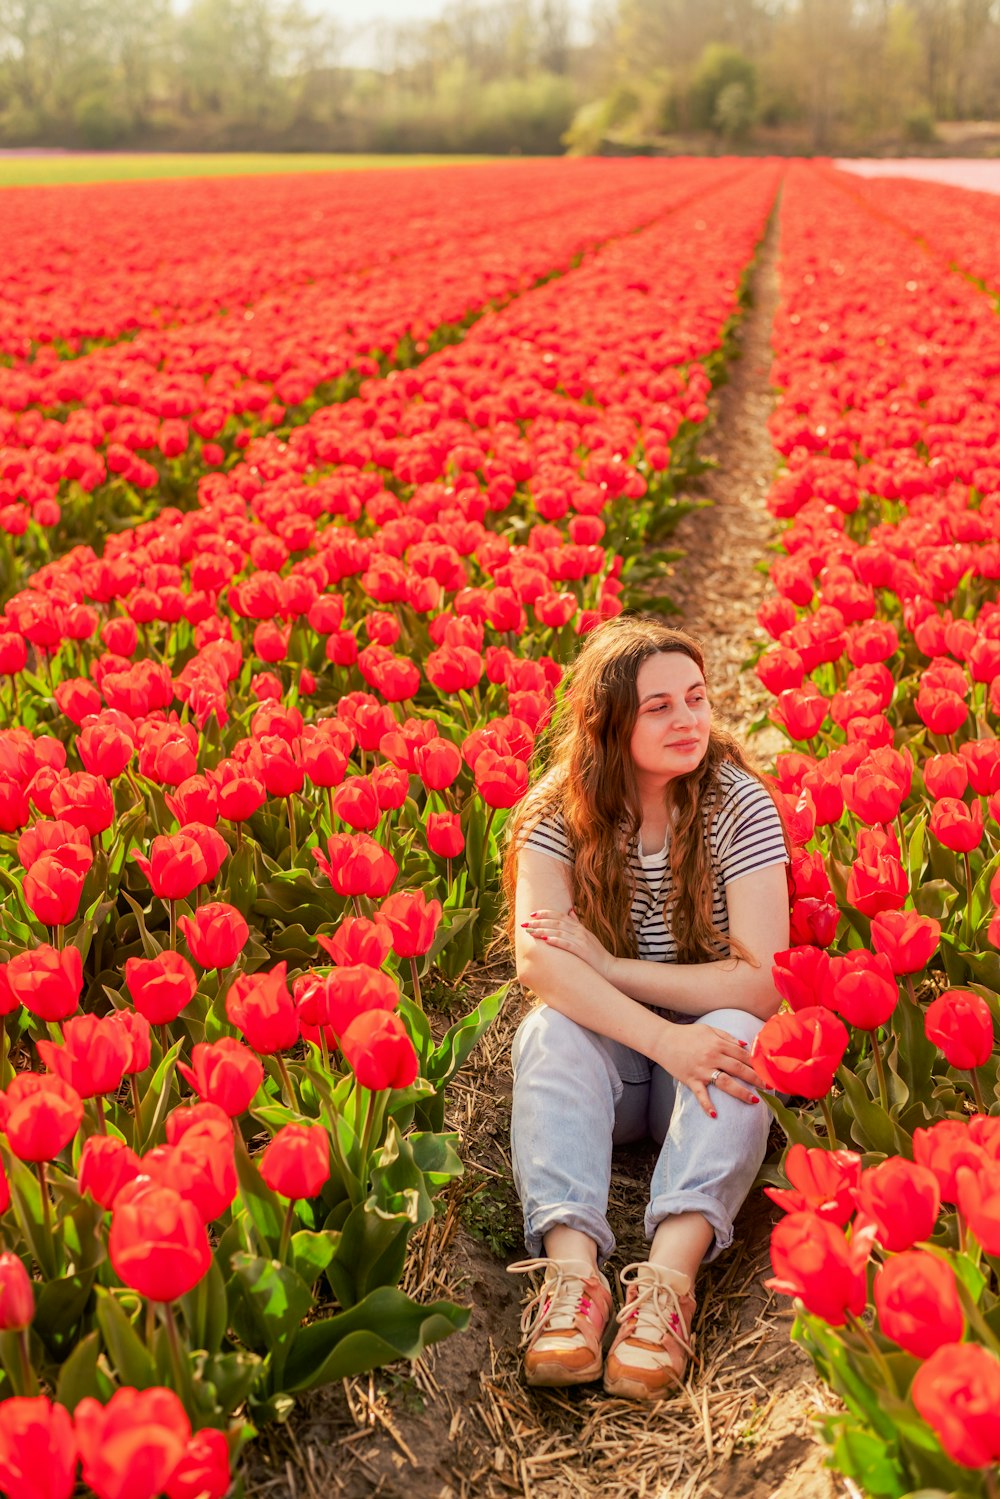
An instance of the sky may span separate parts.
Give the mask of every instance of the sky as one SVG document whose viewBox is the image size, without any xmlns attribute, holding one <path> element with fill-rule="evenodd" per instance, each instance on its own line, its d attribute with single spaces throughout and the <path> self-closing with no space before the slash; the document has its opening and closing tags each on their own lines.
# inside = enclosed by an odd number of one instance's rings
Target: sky
<svg viewBox="0 0 1000 1499">
<path fill-rule="evenodd" d="M 323 0 L 322 8 L 330 13 L 342 28 L 347 42 L 340 56 L 341 64 L 347 66 L 372 66 L 376 60 L 374 39 L 381 23 L 395 24 L 430 21 L 437 17 L 445 7 L 447 0 Z"/>
<path fill-rule="evenodd" d="M 378 65 L 378 52 L 376 40 L 380 26 L 388 23 L 393 25 L 431 21 L 441 14 L 449 0 L 318 0 L 319 7 L 335 18 L 346 40 L 337 60 L 343 66 L 369 67 Z M 570 9 L 575 12 L 578 26 L 581 12 L 585 11 L 585 0 L 580 1 Z"/>
</svg>

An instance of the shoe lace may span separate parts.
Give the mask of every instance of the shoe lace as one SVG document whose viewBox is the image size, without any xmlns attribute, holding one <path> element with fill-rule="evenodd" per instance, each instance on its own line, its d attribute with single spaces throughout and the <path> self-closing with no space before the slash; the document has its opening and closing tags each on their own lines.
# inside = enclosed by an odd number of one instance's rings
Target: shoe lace
<svg viewBox="0 0 1000 1499">
<path fill-rule="evenodd" d="M 620 1279 L 623 1286 L 635 1285 L 635 1293 L 616 1315 L 616 1322 L 622 1325 L 634 1317 L 635 1325 L 632 1335 L 644 1341 L 656 1344 L 667 1334 L 674 1339 L 689 1358 L 694 1355 L 694 1338 L 686 1326 L 685 1316 L 678 1291 L 670 1285 L 647 1276 L 639 1279 L 640 1272 L 645 1266 L 628 1266 L 620 1272 Z"/>
<path fill-rule="evenodd" d="M 521 1261 L 508 1266 L 508 1273 L 531 1273 L 544 1270 L 544 1278 L 541 1288 L 525 1307 L 520 1318 L 521 1347 L 525 1346 L 547 1327 L 552 1331 L 573 1329 L 576 1315 L 589 1313 L 593 1302 L 585 1284 L 589 1274 L 560 1262 L 545 1258 Z"/>
</svg>

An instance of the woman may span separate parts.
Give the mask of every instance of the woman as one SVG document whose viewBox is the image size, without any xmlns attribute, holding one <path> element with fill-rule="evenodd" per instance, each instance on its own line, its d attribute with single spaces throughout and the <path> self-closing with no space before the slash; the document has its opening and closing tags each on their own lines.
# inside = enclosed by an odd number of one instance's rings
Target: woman
<svg viewBox="0 0 1000 1499">
<path fill-rule="evenodd" d="M 504 882 L 520 981 L 543 1002 L 521 1024 L 513 1045 L 512 1158 L 531 1258 L 510 1271 L 544 1270 L 544 1284 L 523 1318 L 526 1380 L 532 1385 L 561 1386 L 599 1378 L 613 1298 L 601 1266 L 615 1246 L 606 1216 L 612 1145 L 651 1136 L 662 1143 L 644 1219 L 650 1259 L 620 1272 L 626 1299 L 603 1371 L 607 1392 L 642 1399 L 659 1398 L 681 1379 L 691 1350 L 695 1273 L 731 1243 L 733 1220 L 764 1158 L 770 1117 L 746 1053 L 750 1041 L 779 1004 L 771 979 L 772 956 L 788 945 L 787 846 L 776 805 L 734 738 L 713 726 L 700 648 L 692 638 L 652 617 L 620 615 L 591 632 L 579 652 L 556 726 L 548 771 L 509 820 Z"/>
</svg>

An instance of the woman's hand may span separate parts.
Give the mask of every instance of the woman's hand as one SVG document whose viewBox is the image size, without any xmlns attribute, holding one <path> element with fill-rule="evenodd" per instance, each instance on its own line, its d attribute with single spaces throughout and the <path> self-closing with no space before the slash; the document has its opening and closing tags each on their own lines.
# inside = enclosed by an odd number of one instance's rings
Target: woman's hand
<svg viewBox="0 0 1000 1499">
<path fill-rule="evenodd" d="M 683 1024 L 664 1022 L 669 1028 L 669 1035 L 654 1060 L 679 1082 L 691 1089 L 703 1110 L 712 1117 L 716 1116 L 708 1091 L 709 1086 L 714 1086 L 747 1104 L 760 1102 L 755 1090 L 761 1086 L 760 1079 L 749 1062 L 746 1045 L 722 1029 L 701 1023 Z"/>
<path fill-rule="evenodd" d="M 531 913 L 528 920 L 522 923 L 523 928 L 532 936 L 548 944 L 573 953 L 591 966 L 602 977 L 610 981 L 615 958 L 588 929 L 578 919 L 573 907 L 566 913 L 550 910 L 540 910 Z"/>
</svg>

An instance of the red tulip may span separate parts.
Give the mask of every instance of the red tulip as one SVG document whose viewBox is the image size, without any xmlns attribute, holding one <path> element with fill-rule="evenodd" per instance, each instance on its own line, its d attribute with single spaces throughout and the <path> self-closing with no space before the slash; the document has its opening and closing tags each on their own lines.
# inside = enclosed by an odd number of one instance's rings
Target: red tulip
<svg viewBox="0 0 1000 1499">
<path fill-rule="evenodd" d="M 35 1314 L 35 1301 L 32 1281 L 21 1259 L 15 1254 L 5 1251 L 0 1254 L 0 1332 L 20 1331 L 30 1326 Z"/>
<path fill-rule="evenodd" d="M 382 813 L 373 784 L 367 776 L 353 775 L 338 786 L 334 794 L 333 808 L 336 816 L 354 829 L 368 831 L 378 826 Z"/>
<path fill-rule="evenodd" d="M 378 898 L 388 893 L 398 873 L 398 867 L 389 852 L 366 834 L 333 834 L 328 843 L 328 859 L 316 848 L 312 849 L 313 856 L 337 893 L 344 896 L 365 895 Z"/>
<path fill-rule="evenodd" d="M 827 1094 L 848 1045 L 849 1035 L 841 1020 L 826 1007 L 805 1007 L 796 1013 L 780 1013 L 767 1020 L 754 1039 L 751 1049 L 752 1064 L 767 1086 L 779 1091 L 816 1099 Z"/>
<path fill-rule="evenodd" d="M 34 1163 L 54 1160 L 74 1136 L 83 1119 L 83 1100 L 73 1088 L 57 1076 L 22 1072 L 17 1074 L 5 1092 L 0 1094 L 0 1127 L 7 1135 L 11 1151 L 21 1160 Z"/>
<path fill-rule="evenodd" d="M 63 1042 L 61 1046 L 43 1039 L 37 1042 L 38 1053 L 48 1070 L 68 1083 L 83 1099 L 117 1093 L 132 1056 L 132 1042 L 114 1016 L 104 1019 L 88 1013 L 68 1019 L 62 1027 Z"/>
<path fill-rule="evenodd" d="M 224 902 L 213 902 L 198 907 L 192 916 L 178 917 L 178 924 L 197 963 L 205 970 L 224 969 L 232 965 L 243 949 L 249 937 L 249 925 L 236 908 Z"/>
<path fill-rule="evenodd" d="M 425 819 L 427 843 L 430 851 L 438 857 L 448 859 L 460 857 L 465 847 L 465 841 L 458 816 L 450 813 L 435 814 L 430 812 Z"/>
<path fill-rule="evenodd" d="M 786 729 L 791 738 L 800 742 L 811 739 L 818 733 L 826 718 L 830 706 L 829 702 L 811 682 L 800 688 L 790 688 L 782 692 L 771 708 L 771 717 Z"/>
<path fill-rule="evenodd" d="M 915 1161 L 931 1170 L 939 1184 L 942 1200 L 957 1205 L 958 1199 L 957 1173 L 960 1167 L 969 1167 L 974 1172 L 979 1171 L 989 1160 L 987 1153 L 976 1141 L 965 1124 L 957 1120 L 942 1120 L 928 1128 L 916 1128 L 913 1134 L 913 1151 Z"/>
<path fill-rule="evenodd" d="M 810 945 L 800 945 L 774 954 L 772 977 L 778 994 L 796 1011 L 815 1006 L 817 1000 L 824 992 L 830 960 L 828 955 L 823 949 Z"/>
<path fill-rule="evenodd" d="M 458 746 L 448 739 L 438 737 L 416 747 L 414 754 L 414 767 L 422 782 L 429 790 L 440 791 L 452 785 L 462 770 L 462 757 Z"/>
<path fill-rule="evenodd" d="M 152 1184 L 148 1179 L 141 1177 L 121 1187 L 116 1196 L 108 1242 L 109 1255 L 116 1274 L 123 1283 L 153 1301 L 172 1301 L 192 1290 L 207 1273 L 211 1263 L 211 1248 L 203 1221 L 195 1205 L 170 1187 Z"/>
<path fill-rule="evenodd" d="M 214 1043 L 198 1043 L 193 1047 L 191 1067 L 179 1061 L 177 1070 L 185 1077 L 200 1099 L 219 1105 L 226 1115 L 235 1118 L 246 1111 L 262 1083 L 264 1069 L 257 1055 L 234 1037 L 223 1037 Z"/>
<path fill-rule="evenodd" d="M 898 1004 L 899 991 L 888 959 L 880 954 L 861 949 L 831 959 L 824 994 L 825 1002 L 852 1025 L 864 1030 L 874 1030 L 888 1020 Z"/>
<path fill-rule="evenodd" d="M 184 1455 L 191 1437 L 191 1425 L 178 1396 L 170 1389 L 154 1386 L 141 1391 L 127 1387 L 118 1388 L 105 1406 L 89 1395 L 78 1403 L 73 1417 L 82 1465 L 83 1480 L 99 1499 L 152 1499 L 163 1491 Z"/>
<path fill-rule="evenodd" d="M 945 990 L 928 1007 L 924 1014 L 925 1029 L 928 1039 L 942 1051 L 951 1066 L 961 1069 L 973 1069 L 985 1065 L 992 1055 L 994 1044 L 993 1022 L 989 1007 L 983 998 L 968 989 Z"/>
<path fill-rule="evenodd" d="M 142 1168 L 139 1157 L 123 1140 L 111 1135 L 93 1135 L 85 1142 L 78 1165 L 78 1185 L 81 1193 L 87 1192 L 106 1210 L 112 1209 L 116 1195 L 122 1187 L 139 1175 Z"/>
<path fill-rule="evenodd" d="M 984 828 L 982 807 L 978 799 L 970 806 L 956 798 L 942 798 L 932 808 L 929 823 L 930 831 L 944 846 L 954 851 L 967 853 L 978 847 L 982 840 Z"/>
<path fill-rule="evenodd" d="M 865 1269 L 871 1246 L 871 1234 L 855 1233 L 849 1242 L 841 1229 L 811 1212 L 793 1212 L 778 1222 L 772 1230 L 770 1249 L 774 1277 L 766 1283 L 769 1288 L 801 1299 L 809 1312 L 833 1326 L 844 1326 L 849 1316 L 860 1317 L 867 1303 L 867 1285 Z"/>
<path fill-rule="evenodd" d="M 871 941 L 876 952 L 888 958 L 894 974 L 898 976 L 919 972 L 924 969 L 938 947 L 941 930 L 940 923 L 933 918 L 921 915 L 914 911 L 884 910 L 873 916 L 871 927 Z"/>
<path fill-rule="evenodd" d="M 260 1157 L 258 1163 L 261 1177 L 272 1190 L 290 1199 L 312 1198 L 316 1196 L 330 1175 L 330 1144 L 326 1127 L 320 1124 L 313 1126 L 290 1124 L 280 1128 Z"/>
<path fill-rule="evenodd" d="M 83 772 L 64 776 L 53 784 L 50 801 L 52 815 L 58 819 L 65 819 L 79 826 L 85 827 L 91 836 L 95 836 L 112 825 L 115 815 L 113 799 L 107 781 L 102 777 Z"/>
<path fill-rule="evenodd" d="M 374 1091 L 409 1087 L 414 1081 L 419 1070 L 418 1060 L 405 1026 L 396 1014 L 384 1010 L 366 1010 L 355 1018 L 340 1037 L 340 1045 L 345 1059 L 353 1070 L 359 1084 Z"/>
<path fill-rule="evenodd" d="M 271 970 L 252 975 L 239 975 L 228 990 L 225 1004 L 226 1014 L 231 1024 L 241 1031 L 249 1044 L 260 1054 L 267 1055 L 286 1050 L 295 1045 L 300 1037 L 294 1004 L 286 983 L 287 963 L 283 961 Z"/>
<path fill-rule="evenodd" d="M 57 849 L 39 856 L 24 877 L 23 890 L 25 901 L 38 920 L 45 926 L 64 926 L 76 919 L 90 861 L 89 850 L 86 865 L 81 869 L 76 853 L 81 846 L 70 844 L 66 850 Z"/>
<path fill-rule="evenodd" d="M 857 837 L 858 856 L 851 868 L 846 893 L 848 902 L 865 915 L 873 917 L 881 911 L 900 908 L 905 902 L 909 889 L 906 873 L 902 866 L 899 847 L 894 835 L 882 829 L 861 829 Z"/>
<path fill-rule="evenodd" d="M 971 1170 L 969 1165 L 961 1162 L 956 1168 L 957 1195 L 959 1207 L 977 1241 L 989 1255 L 1000 1254 L 1000 1161 L 988 1160 Z"/>
<path fill-rule="evenodd" d="M 334 963 L 339 966 L 362 965 L 379 969 L 392 948 L 392 936 L 388 925 L 378 917 L 374 920 L 355 917 L 344 917 L 332 938 L 317 933 L 317 942 L 327 952 Z"/>
<path fill-rule="evenodd" d="M 959 1465 L 973 1469 L 986 1468 L 1000 1462 L 1000 1361 L 995 1354 L 976 1344 L 955 1343 L 938 1348 L 917 1371 L 909 1394 L 918 1412 L 935 1433 L 948 1456 Z"/>
<path fill-rule="evenodd" d="M 69 1412 L 61 1405 L 52 1403 L 45 1395 L 34 1397 L 9 1397 L 0 1402 L 0 1489 L 8 1499 L 69 1499 L 74 1490 L 77 1465 L 77 1439 Z"/>
<path fill-rule="evenodd" d="M 190 1002 L 197 990 L 197 978 L 191 966 L 180 953 L 167 949 L 152 959 L 128 958 L 125 965 L 126 984 L 136 1010 L 151 1025 L 161 1026 L 169 1024 L 179 1016 Z"/>
<path fill-rule="evenodd" d="M 947 1262 L 926 1251 L 911 1249 L 895 1255 L 878 1269 L 874 1281 L 874 1300 L 881 1330 L 907 1352 L 923 1360 L 944 1344 L 960 1341 L 964 1332 L 965 1322 L 953 1269 Z"/>
<path fill-rule="evenodd" d="M 178 1464 L 164 1486 L 167 1499 L 224 1499 L 231 1483 L 229 1448 L 225 1433 L 212 1427 L 193 1433 Z"/>
<path fill-rule="evenodd" d="M 912 1248 L 917 1243 L 930 1237 L 936 1224 L 941 1202 L 940 1190 L 936 1176 L 926 1167 L 899 1157 L 889 1157 L 885 1162 L 864 1171 L 857 1194 L 859 1216 L 874 1223 L 879 1244 L 891 1253 Z"/>
<path fill-rule="evenodd" d="M 442 916 L 442 905 L 436 898 L 428 901 L 421 890 L 396 892 L 385 899 L 379 908 L 378 915 L 388 926 L 392 934 L 393 949 L 399 957 L 410 958 L 425 954 L 430 948 Z"/>
<path fill-rule="evenodd" d="M 855 1211 L 854 1195 L 861 1178 L 861 1157 L 852 1151 L 809 1148 L 797 1143 L 789 1148 L 784 1164 L 784 1169 L 793 1189 L 765 1188 L 765 1193 L 786 1212 L 810 1211 L 841 1228 L 848 1223 Z"/>
<path fill-rule="evenodd" d="M 317 977 L 298 988 L 301 980 L 295 982 L 300 1019 L 307 1024 L 328 1026 L 339 1036 L 357 1016 L 371 1010 L 395 1010 L 400 998 L 399 988 L 390 975 L 362 964 L 336 967 L 322 980 Z"/>
<path fill-rule="evenodd" d="M 38 944 L 35 948 L 16 954 L 6 966 L 6 982 L 19 1003 L 40 1019 L 47 1021 L 60 1021 L 73 1014 L 78 1007 L 83 983 L 82 954 L 76 946 L 69 946 L 60 951 L 47 944 Z"/>
<path fill-rule="evenodd" d="M 968 762 L 958 754 L 940 754 L 929 757 L 921 767 L 925 785 L 932 798 L 936 800 L 945 799 L 961 799 L 968 784 Z"/>
<path fill-rule="evenodd" d="M 157 836 L 153 840 L 149 859 L 133 848 L 132 856 L 147 878 L 154 895 L 164 900 L 185 899 L 200 885 L 208 880 L 208 864 L 198 843 L 192 837 L 183 834 Z"/>
</svg>

